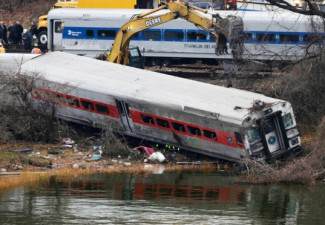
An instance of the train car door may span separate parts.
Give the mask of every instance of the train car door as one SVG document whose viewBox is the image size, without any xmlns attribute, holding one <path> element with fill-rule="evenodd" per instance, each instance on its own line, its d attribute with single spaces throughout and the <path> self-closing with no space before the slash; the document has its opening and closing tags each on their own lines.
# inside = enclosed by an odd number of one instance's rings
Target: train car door
<svg viewBox="0 0 325 225">
<path fill-rule="evenodd" d="M 125 130 L 129 132 L 133 132 L 134 128 L 134 125 L 131 117 L 130 116 L 129 105 L 125 102 L 120 100 L 116 100 L 116 104 L 120 115 L 121 121 L 122 124 Z"/>
<path fill-rule="evenodd" d="M 278 151 L 281 147 L 279 138 L 277 134 L 276 126 L 273 118 L 269 118 L 264 121 L 263 122 L 263 127 L 262 125 L 265 135 L 265 137 L 268 148 L 271 154 L 272 153 Z"/>
<path fill-rule="evenodd" d="M 52 32 L 51 37 L 52 35 L 51 42 L 52 40 L 51 46 L 51 50 L 53 51 L 62 50 L 62 46 L 63 32 L 63 22 L 60 20 L 52 20 L 51 23 L 52 28 Z"/>
</svg>

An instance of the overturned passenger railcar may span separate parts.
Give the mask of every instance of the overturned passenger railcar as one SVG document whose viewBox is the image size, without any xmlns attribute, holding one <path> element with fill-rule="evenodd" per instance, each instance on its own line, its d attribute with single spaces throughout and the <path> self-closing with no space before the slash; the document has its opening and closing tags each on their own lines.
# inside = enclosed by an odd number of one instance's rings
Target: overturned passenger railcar
<svg viewBox="0 0 325 225">
<path fill-rule="evenodd" d="M 29 77 L 36 73 L 42 77 L 35 80 L 35 87 L 32 93 L 32 97 L 36 106 L 43 102 L 50 101 L 54 102 L 56 107 L 56 116 L 62 119 L 92 126 L 101 126 L 110 124 L 119 132 L 125 135 L 160 143 L 172 144 L 183 149 L 218 158 L 233 161 L 238 161 L 245 157 L 249 157 L 260 160 L 280 157 L 287 153 L 291 153 L 300 149 L 301 144 L 292 107 L 289 102 L 242 90 L 217 86 L 167 75 L 100 61 L 89 58 L 58 52 L 48 54 L 30 59 L 22 63 L 20 71 Z M 0 56 L 0 62 L 8 61 L 10 57 Z"/>
</svg>

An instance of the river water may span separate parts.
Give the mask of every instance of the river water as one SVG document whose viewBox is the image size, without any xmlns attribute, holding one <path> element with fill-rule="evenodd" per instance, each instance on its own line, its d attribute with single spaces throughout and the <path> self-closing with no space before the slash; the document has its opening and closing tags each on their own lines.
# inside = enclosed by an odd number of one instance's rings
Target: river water
<svg viewBox="0 0 325 225">
<path fill-rule="evenodd" d="M 310 187 L 295 185 L 240 185 L 234 182 L 235 179 L 218 174 L 182 173 L 168 173 L 160 175 L 100 175 L 85 177 L 77 177 L 69 181 L 65 181 L 53 178 L 47 183 L 32 187 L 18 188 L 9 192 L 0 193 L 0 224 L 14 225 L 18 224 L 43 225 L 87 224 L 91 225 L 96 224 L 302 224 L 306 225 L 325 224 L 325 185 L 321 184 Z"/>
</svg>

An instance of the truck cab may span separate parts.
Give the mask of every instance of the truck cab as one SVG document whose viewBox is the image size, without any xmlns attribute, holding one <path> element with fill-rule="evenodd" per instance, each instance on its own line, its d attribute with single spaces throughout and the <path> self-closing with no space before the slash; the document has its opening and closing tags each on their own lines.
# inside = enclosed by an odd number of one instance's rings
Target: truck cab
<svg viewBox="0 0 325 225">
<path fill-rule="evenodd" d="M 159 6 L 161 0 L 124 0 L 120 1 L 112 0 L 58 0 L 52 8 L 126 8 L 130 9 L 139 8 L 145 9 L 146 8 L 155 8 Z M 48 24 L 47 15 L 43 15 L 39 17 L 38 24 L 38 30 L 37 35 L 38 41 L 38 45 L 42 50 L 47 48 L 48 37 L 47 32 L 48 28 Z"/>
</svg>

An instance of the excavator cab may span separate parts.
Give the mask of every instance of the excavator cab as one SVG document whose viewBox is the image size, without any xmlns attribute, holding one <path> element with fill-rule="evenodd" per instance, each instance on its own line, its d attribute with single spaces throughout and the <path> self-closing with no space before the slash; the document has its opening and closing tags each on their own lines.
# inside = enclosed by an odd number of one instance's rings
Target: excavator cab
<svg viewBox="0 0 325 225">
<path fill-rule="evenodd" d="M 128 49 L 129 55 L 129 66 L 137 68 L 144 69 L 144 56 L 143 58 L 140 50 L 139 47 L 131 47 Z"/>
</svg>

